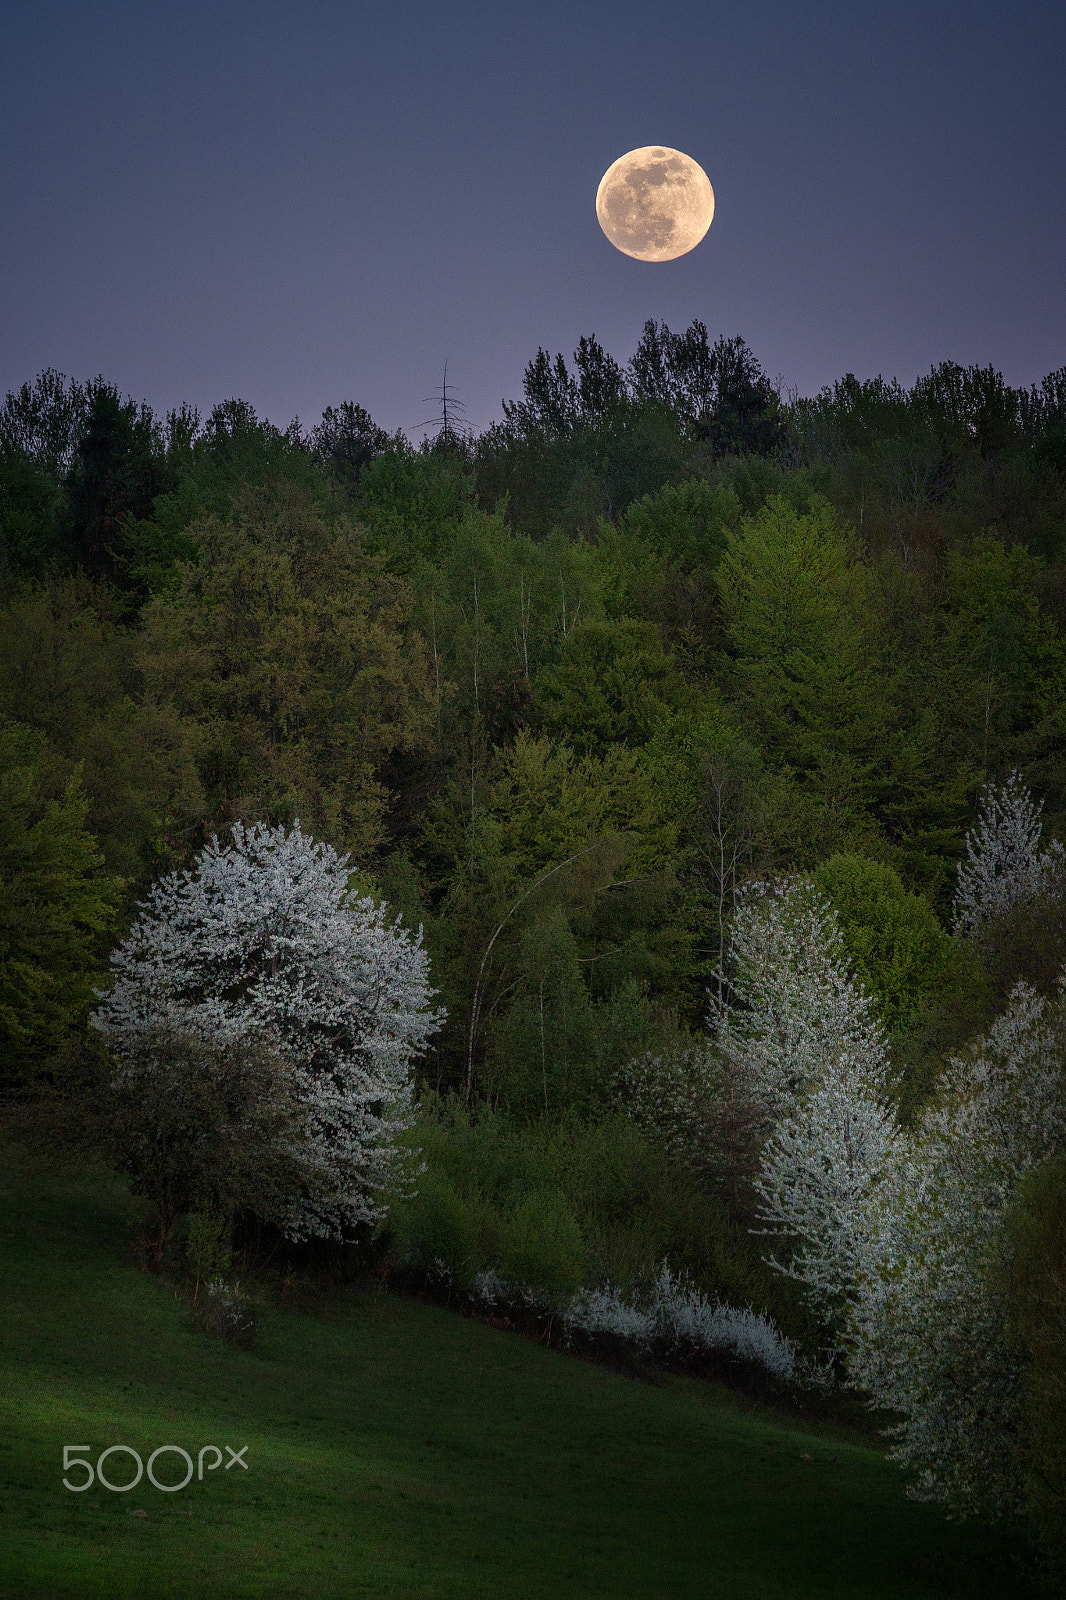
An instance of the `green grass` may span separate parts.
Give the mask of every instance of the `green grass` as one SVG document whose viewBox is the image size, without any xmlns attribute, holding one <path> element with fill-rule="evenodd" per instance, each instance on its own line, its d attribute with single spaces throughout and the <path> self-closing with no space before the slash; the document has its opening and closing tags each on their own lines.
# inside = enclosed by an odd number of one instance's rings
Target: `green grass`
<svg viewBox="0 0 1066 1600">
<path fill-rule="evenodd" d="M 131 1202 L 115 1178 L 42 1174 L 8 1156 L 0 1172 L 0 1594 L 29 1600 L 71 1597 L 402 1596 L 533 1600 L 537 1597 L 726 1597 L 747 1600 L 1025 1595 L 1015 1539 L 1007 1531 L 945 1524 L 937 1510 L 906 1501 L 900 1476 L 869 1443 L 845 1430 L 801 1424 L 713 1387 L 674 1378 L 646 1385 L 433 1307 L 370 1293 L 315 1316 L 271 1310 L 251 1354 L 212 1341 L 192 1325 L 168 1284 L 139 1272 L 129 1259 Z M 117 1442 L 134 1446 L 145 1458 L 157 1444 L 247 1446 L 248 1471 L 219 1470 L 171 1496 L 142 1483 L 129 1494 L 63 1489 L 62 1446 L 91 1445 L 92 1455 Z M 112 1458 L 116 1480 L 129 1462 Z"/>
</svg>

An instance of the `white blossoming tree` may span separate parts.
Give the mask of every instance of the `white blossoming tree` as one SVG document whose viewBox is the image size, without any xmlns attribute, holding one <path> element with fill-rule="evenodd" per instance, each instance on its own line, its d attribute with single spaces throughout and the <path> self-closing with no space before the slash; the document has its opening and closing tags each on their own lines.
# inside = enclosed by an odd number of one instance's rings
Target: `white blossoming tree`
<svg viewBox="0 0 1066 1600">
<path fill-rule="evenodd" d="M 855 1290 L 857 1275 L 868 1251 L 869 1205 L 896 1158 L 899 1134 L 896 1119 L 885 1098 L 883 1080 L 871 1072 L 867 1063 L 850 1051 L 842 1051 L 828 1063 L 817 1086 L 778 1123 L 766 1145 L 754 1186 L 765 1231 L 791 1241 L 792 1251 L 786 1264 L 771 1255 L 770 1264 L 806 1285 L 807 1298 L 826 1321 L 837 1324 Z"/>
<path fill-rule="evenodd" d="M 850 972 L 834 909 L 807 880 L 796 876 L 754 886 L 744 896 L 734 924 L 730 946 L 733 1005 L 711 1009 L 720 1047 L 759 1082 L 769 1125 L 754 1183 L 763 1231 L 788 1243 L 787 1261 L 770 1256 L 771 1265 L 806 1284 L 808 1299 L 827 1320 L 835 1320 L 849 1293 L 865 1241 L 866 1201 L 891 1162 L 897 1132 L 895 1118 L 885 1100 L 888 1059 L 883 1034 L 861 982 Z"/>
<path fill-rule="evenodd" d="M 865 1202 L 891 1161 L 897 1126 L 885 1099 L 888 1059 L 882 1032 L 863 987 L 849 970 L 834 910 L 807 879 L 793 876 L 748 886 L 742 893 L 729 938 L 728 973 L 712 1001 L 708 1045 L 679 1057 L 640 1058 L 622 1074 L 622 1095 L 637 1120 L 657 1130 L 670 1146 L 732 1181 L 734 1196 L 739 1179 L 752 1179 L 762 1232 L 782 1239 L 785 1263 L 771 1256 L 772 1265 L 806 1284 L 808 1297 L 827 1320 L 837 1320 L 864 1245 Z"/>
<path fill-rule="evenodd" d="M 794 875 L 748 885 L 742 892 L 730 936 L 726 1001 L 712 995 L 710 1027 L 720 1050 L 744 1060 L 746 1076 L 754 1082 L 772 1124 L 820 1083 L 829 1065 L 845 1055 L 868 1077 L 879 1081 L 888 1066 L 882 1030 L 872 1011 L 872 1000 L 850 972 L 834 909 L 806 878 Z"/>
<path fill-rule="evenodd" d="M 959 863 L 953 909 L 953 933 L 979 933 L 982 926 L 1035 899 L 1050 889 L 1063 870 L 1063 847 L 1058 841 L 1040 851 L 1042 804 L 1034 804 L 1030 791 L 1023 785 L 1016 769 L 1004 785 L 985 784 L 979 802 L 977 827 L 966 834 L 967 859 Z"/>
<path fill-rule="evenodd" d="M 958 1514 L 993 1514 L 1021 1509 L 1021 1475 L 1016 1447 L 1023 1425 L 1022 1375 L 1008 1336 L 1003 1302 L 994 1290 L 1001 1226 L 1008 1204 L 1026 1174 L 1061 1148 L 1066 1137 L 1066 1103 L 1062 1074 L 1066 1045 L 1066 997 L 1049 1004 L 1024 983 L 1017 984 L 1006 1012 L 964 1059 L 953 1059 L 943 1078 L 940 1096 L 896 1154 L 890 1169 L 870 1199 L 867 1247 L 859 1263 L 847 1334 L 849 1373 L 875 1405 L 901 1413 L 893 1456 L 917 1472 L 916 1497 L 939 1501 Z"/>
<path fill-rule="evenodd" d="M 288 1063 L 302 1115 L 301 1182 L 285 1209 L 284 1224 L 289 1237 L 339 1237 L 383 1214 L 385 1196 L 403 1165 L 396 1137 L 410 1125 L 410 1064 L 443 1017 L 429 1008 L 428 959 L 418 937 L 388 921 L 385 908 L 350 892 L 346 857 L 302 834 L 298 819 L 293 829 L 234 825 L 232 843 L 223 848 L 214 837 L 191 870 L 173 873 L 155 885 L 126 941 L 112 954 L 113 987 L 101 996 L 93 1021 L 111 1047 L 120 1074 L 136 1072 L 154 1057 L 143 1048 L 164 1015 L 178 1028 L 222 1046 L 252 1037 L 267 1039 Z"/>
</svg>

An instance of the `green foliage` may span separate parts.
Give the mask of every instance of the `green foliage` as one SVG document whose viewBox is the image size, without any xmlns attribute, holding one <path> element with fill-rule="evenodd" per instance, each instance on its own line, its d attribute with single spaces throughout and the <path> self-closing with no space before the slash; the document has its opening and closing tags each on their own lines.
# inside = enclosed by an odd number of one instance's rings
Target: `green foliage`
<svg viewBox="0 0 1066 1600">
<path fill-rule="evenodd" d="M 385 549 L 402 568 L 420 557 L 442 557 L 473 506 L 473 483 L 461 458 L 451 453 L 412 448 L 398 435 L 360 468 L 357 512 L 368 532 L 371 549 Z"/>
<path fill-rule="evenodd" d="M 773 763 L 794 776 L 799 788 L 812 799 L 823 839 L 839 846 L 861 825 L 862 811 L 876 795 L 875 761 L 884 737 L 886 715 L 876 670 L 880 628 L 870 577 L 861 560 L 858 543 L 836 513 L 824 502 L 803 516 L 779 497 L 728 538 L 717 576 L 733 658 L 733 696 L 738 710 Z"/>
<path fill-rule="evenodd" d="M 386 571 L 382 558 L 365 555 L 354 529 L 325 522 L 308 494 L 282 486 L 272 493 L 248 491 L 233 522 L 200 524 L 201 562 L 184 570 L 180 589 L 171 600 L 157 599 L 147 609 L 137 654 L 148 697 L 172 708 L 198 731 L 200 771 L 211 809 L 224 818 L 290 820 L 296 815 L 361 861 L 381 842 L 386 793 L 379 775 L 389 756 L 425 743 L 429 733 L 429 683 L 422 643 L 411 626 L 411 599 L 404 583 Z"/>
<path fill-rule="evenodd" d="M 525 1194 L 517 1201 L 503 1240 L 498 1266 L 504 1277 L 520 1282 L 538 1285 L 550 1293 L 564 1296 L 576 1292 L 583 1280 L 587 1259 L 587 1247 L 581 1230 L 561 1191 L 541 1188 Z"/>
<path fill-rule="evenodd" d="M 714 456 L 773 453 L 785 442 L 777 395 L 742 337 L 720 337 L 710 347 L 706 326 L 696 319 L 683 336 L 672 333 L 666 324 L 648 320 L 629 368 L 632 387 L 637 397 L 665 404 L 676 414 L 689 434 L 704 442 Z"/>
<path fill-rule="evenodd" d="M 41 1075 L 54 1055 L 84 1027 L 96 983 L 102 982 L 106 964 L 106 942 L 115 929 L 123 882 L 101 871 L 104 859 L 86 825 L 89 806 L 77 772 L 59 786 L 55 778 L 54 758 L 42 734 L 10 722 L 0 722 L 0 1083 L 9 1090 Z"/>
<path fill-rule="evenodd" d="M 248 489 L 268 490 L 307 497 L 324 513 L 331 499 L 331 477 L 311 442 L 304 439 L 296 422 L 283 432 L 258 416 L 250 404 L 236 398 L 217 405 L 201 428 L 198 414 L 185 408 L 168 416 L 166 456 L 171 480 L 146 511 L 125 525 L 130 577 L 139 604 L 154 596 L 172 596 L 180 585 L 182 565 L 201 559 L 200 524 L 213 517 L 226 523 Z"/>
<path fill-rule="evenodd" d="M 134 1191 L 150 1200 L 158 1217 L 155 1260 L 159 1264 L 179 1216 L 195 1208 L 208 1217 L 229 1217 L 245 1209 L 264 1219 L 282 1221 L 300 1183 L 306 1179 L 306 1101 L 300 1097 L 289 1060 L 271 1036 L 250 1034 L 225 1045 L 209 1040 L 165 1015 L 143 1033 L 136 1048 L 106 1067 L 82 1114 L 97 1127 L 97 1139 L 118 1169 L 128 1175 Z M 210 1222 L 202 1222 L 197 1238 L 201 1247 L 210 1250 Z"/>
<path fill-rule="evenodd" d="M 580 755 L 570 744 L 520 732 L 511 747 L 500 752 L 487 797 L 489 811 L 498 824 L 500 847 L 523 873 L 534 873 L 597 838 L 626 832 L 640 835 L 648 853 L 646 859 L 667 857 L 673 840 L 670 820 L 662 816 L 650 766 L 638 751 L 618 742 L 601 752 Z"/>
<path fill-rule="evenodd" d="M 411 564 L 416 624 L 430 651 L 437 737 L 441 748 L 469 750 L 469 762 L 476 763 L 478 741 L 508 743 L 523 724 L 537 674 L 556 661 L 575 625 L 602 615 L 602 575 L 594 552 L 555 536 L 538 544 L 508 530 L 502 519 L 467 508 L 459 524 L 441 531 L 448 541 L 436 560 Z"/>
<path fill-rule="evenodd" d="M 351 501 L 357 499 L 363 468 L 389 448 L 390 440 L 362 406 L 346 400 L 337 407 L 327 406 L 320 422 L 311 432 L 310 442 L 316 457 L 328 470 L 336 486 Z"/>
<path fill-rule="evenodd" d="M 1053 997 L 1066 956 L 1066 884 L 1061 877 L 1035 899 L 1010 911 L 983 929 L 977 950 L 994 995 L 1001 1000 L 1021 977 L 1046 996 Z"/>
<path fill-rule="evenodd" d="M 488 510 L 502 509 L 514 530 L 535 539 L 556 528 L 572 538 L 594 538 L 601 518 L 618 517 L 631 503 L 653 493 L 681 475 L 689 449 L 675 415 L 658 402 L 638 401 L 622 396 L 602 414 L 578 417 L 573 425 L 561 430 L 515 419 L 491 426 L 475 445 L 475 466 L 479 503 Z"/>
<path fill-rule="evenodd" d="M 651 1047 L 650 1006 L 626 985 L 654 985 L 660 1004 L 676 1005 L 689 978 L 682 896 L 670 861 L 675 831 L 642 753 L 619 746 L 579 759 L 570 748 L 520 733 L 511 748 L 499 751 L 484 807 L 466 824 L 460 777 L 435 806 L 424 836 L 447 882 L 433 936 L 453 1025 L 453 1048 L 468 1056 L 468 1023 L 475 1003 L 484 1026 L 477 1026 L 475 1056 L 489 1044 L 485 1084 L 528 1107 L 554 1104 L 563 1085 L 584 1104 L 601 1099 L 626 1031 L 638 1048 Z M 471 1063 L 467 1058 L 452 1082 L 467 1081 Z"/>
<path fill-rule="evenodd" d="M 117 389 L 100 381 L 89 386 L 89 401 L 68 481 L 66 538 L 73 563 L 91 574 L 108 578 L 121 589 L 130 588 L 132 552 L 128 537 L 130 524 L 150 515 L 155 498 L 172 487 L 173 480 L 166 461 L 162 432 L 149 407 L 120 399 Z"/>
<path fill-rule="evenodd" d="M 853 854 L 838 853 L 819 866 L 814 876 L 817 887 L 836 907 L 842 938 L 855 971 L 874 998 L 887 1031 L 898 1032 L 912 1019 L 923 997 L 937 985 L 950 954 L 950 943 L 925 895 L 908 892 L 893 867 Z"/>
<path fill-rule="evenodd" d="M 233 1259 L 230 1238 L 230 1220 L 223 1212 L 209 1208 L 195 1210 L 189 1215 L 185 1246 L 187 1259 L 198 1280 L 206 1283 L 223 1278 L 228 1274 Z"/>
<path fill-rule="evenodd" d="M 656 626 L 664 643 L 684 670 L 705 678 L 712 672 L 723 643 L 719 601 L 713 575 L 723 552 L 727 531 L 740 525 L 741 505 L 731 485 L 717 476 L 714 483 L 703 477 L 687 478 L 631 505 L 615 526 L 603 523 L 598 538 L 611 574 L 608 604 L 612 617 L 643 617 Z"/>
<path fill-rule="evenodd" d="M 656 629 L 649 623 L 626 619 L 580 623 L 566 636 L 556 667 L 545 670 L 538 679 L 533 711 L 551 733 L 581 752 L 617 745 L 639 748 L 675 713 L 691 708 L 694 698 L 680 671 L 664 650 Z"/>
<path fill-rule="evenodd" d="M 80 769 L 89 803 L 87 824 L 104 854 L 109 871 L 142 885 L 160 865 L 183 850 L 182 832 L 204 816 L 204 794 L 196 764 L 201 736 L 197 727 L 170 702 L 145 689 L 134 658 L 136 640 L 119 625 L 112 595 L 104 585 L 79 576 L 51 579 L 14 595 L 0 610 L 0 713 L 45 734 L 57 771 L 67 776 Z"/>
<path fill-rule="evenodd" d="M 472 1116 L 454 1098 L 444 1102 L 429 1095 L 410 1138 L 421 1150 L 426 1167 L 416 1196 L 396 1203 L 389 1216 L 398 1261 L 425 1273 L 444 1265 L 459 1283 L 486 1269 L 522 1278 L 535 1288 L 567 1292 L 571 1285 L 610 1282 L 626 1290 L 642 1288 L 664 1257 L 712 1296 L 771 1313 L 790 1334 L 816 1343 L 818 1331 L 791 1284 L 767 1268 L 750 1239 L 731 1228 L 724 1209 L 662 1149 L 642 1135 L 627 1116 L 544 1118 L 524 1125 L 482 1103 Z"/>
<path fill-rule="evenodd" d="M 1041 612 L 1039 601 L 1040 562 L 1021 546 L 1008 549 L 996 538 L 980 536 L 970 549 L 954 552 L 948 560 L 943 602 L 946 620 L 939 654 L 960 661 L 981 689 L 974 715 L 973 742 L 980 738 L 982 765 L 1000 768 L 1046 756 L 1049 742 L 1061 743 L 1061 708 L 1066 692 L 1066 649 L 1050 617 Z"/>
<path fill-rule="evenodd" d="M 517 994 L 495 1031 L 484 1076 L 485 1089 L 501 1094 L 506 1104 L 517 1111 L 556 1110 L 566 1106 L 583 1106 L 596 1097 L 595 1072 L 598 1067 L 594 1024 L 587 987 L 579 966 L 578 945 L 565 912 L 558 905 L 527 925 L 522 933 L 515 963 Z"/>
<path fill-rule="evenodd" d="M 20 452 L 8 451 L 0 447 L 0 586 L 5 597 L 22 582 L 43 577 L 55 555 L 57 522 L 61 505 L 61 496 L 57 483 Z"/>
<path fill-rule="evenodd" d="M 891 542 L 906 562 L 935 539 L 937 524 L 1003 527 L 1010 539 L 1024 538 L 1034 522 L 1026 467 L 1038 448 L 1053 435 L 1061 417 L 1062 376 L 1056 372 L 1028 392 L 1010 389 L 992 368 L 962 367 L 951 361 L 939 364 L 909 390 L 879 378 L 860 383 L 851 373 L 812 399 L 797 400 L 789 408 L 789 428 L 800 459 L 831 464 L 840 497 L 871 540 Z"/>
</svg>

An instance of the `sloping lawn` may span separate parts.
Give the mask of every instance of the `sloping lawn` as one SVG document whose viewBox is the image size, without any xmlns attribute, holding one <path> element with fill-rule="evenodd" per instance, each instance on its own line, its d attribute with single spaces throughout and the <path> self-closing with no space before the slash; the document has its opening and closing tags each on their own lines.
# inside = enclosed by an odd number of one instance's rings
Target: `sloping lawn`
<svg viewBox="0 0 1066 1600">
<path fill-rule="evenodd" d="M 0 1172 L 0 1594 L 26 1600 L 65 1600 L 69 1597 L 404 1596 L 536 1600 L 540 1597 L 719 1597 L 737 1600 L 1025 1596 L 1018 1542 L 1005 1531 L 946 1524 L 936 1510 L 907 1502 L 897 1470 L 844 1430 L 803 1426 L 713 1387 L 672 1378 L 652 1387 L 415 1301 L 370 1295 L 314 1317 L 274 1309 L 266 1316 L 254 1353 L 234 1351 L 191 1326 L 171 1287 L 138 1271 L 129 1256 L 131 1202 L 116 1178 L 45 1173 L 8 1152 Z M 245 1449 L 243 1465 L 219 1466 L 177 1493 L 160 1492 L 144 1478 L 128 1493 L 63 1488 L 63 1446 L 86 1446 L 90 1460 L 119 1443 L 147 1457 L 159 1445 Z M 136 1468 L 121 1452 L 103 1464 L 112 1482 L 126 1483 Z M 180 1456 L 157 1461 L 156 1476 L 171 1483 L 185 1474 Z"/>
</svg>

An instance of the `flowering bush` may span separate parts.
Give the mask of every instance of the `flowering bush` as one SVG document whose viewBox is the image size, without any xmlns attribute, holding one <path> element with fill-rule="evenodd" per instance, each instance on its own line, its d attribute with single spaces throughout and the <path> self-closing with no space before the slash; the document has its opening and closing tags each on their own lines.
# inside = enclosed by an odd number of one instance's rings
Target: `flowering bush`
<svg viewBox="0 0 1066 1600">
<path fill-rule="evenodd" d="M 254 1343 L 257 1323 L 253 1307 L 241 1289 L 239 1281 L 230 1284 L 220 1278 L 206 1284 L 199 1292 L 193 1308 L 196 1320 L 208 1333 L 242 1349 L 251 1349 Z"/>
<path fill-rule="evenodd" d="M 469 1299 L 485 1307 L 514 1307 L 560 1318 L 570 1343 L 575 1334 L 619 1340 L 638 1350 L 667 1357 L 706 1354 L 724 1354 L 757 1365 L 778 1382 L 803 1386 L 826 1386 L 829 1370 L 803 1360 L 795 1343 L 783 1335 L 772 1320 L 753 1310 L 710 1301 L 664 1261 L 646 1294 L 628 1298 L 612 1284 L 583 1288 L 563 1301 L 489 1269 L 477 1273 L 469 1284 Z"/>
<path fill-rule="evenodd" d="M 289 1237 L 338 1236 L 383 1214 L 383 1196 L 402 1173 L 402 1157 L 396 1137 L 411 1124 L 409 1065 L 443 1016 L 429 1009 L 428 961 L 418 936 L 387 922 L 385 907 L 350 894 L 346 857 L 302 834 L 298 820 L 293 830 L 236 824 L 228 847 L 213 838 L 191 870 L 173 873 L 154 886 L 129 936 L 111 957 L 114 982 L 92 1017 L 118 1058 L 117 1079 L 145 1071 L 145 1046 L 162 1013 L 190 1034 L 225 1048 L 251 1036 L 268 1037 L 283 1061 L 303 1114 L 298 1153 L 303 1179 L 288 1199 L 283 1220 Z"/>
</svg>

